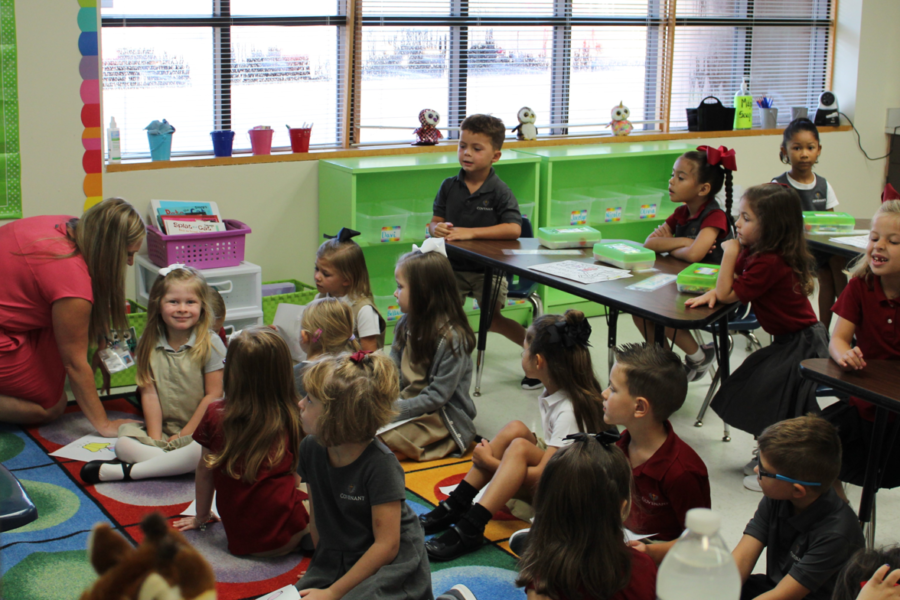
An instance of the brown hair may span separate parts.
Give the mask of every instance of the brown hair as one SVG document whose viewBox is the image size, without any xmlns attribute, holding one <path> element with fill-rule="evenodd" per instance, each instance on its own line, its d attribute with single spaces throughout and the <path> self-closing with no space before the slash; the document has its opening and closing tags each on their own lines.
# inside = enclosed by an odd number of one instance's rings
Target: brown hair
<svg viewBox="0 0 900 600">
<path fill-rule="evenodd" d="M 724 186 L 725 192 L 725 205 L 724 209 L 728 226 L 733 229 L 734 225 L 732 216 L 733 194 L 733 175 L 731 170 L 725 168 L 721 165 L 711 165 L 708 161 L 707 153 L 695 150 L 683 153 L 682 157 L 694 163 L 697 167 L 696 178 L 698 182 L 702 184 L 706 183 L 710 184 L 710 190 L 707 199 L 715 201 L 715 197 Z"/>
<path fill-rule="evenodd" d="M 290 471 L 296 470 L 298 462 L 297 450 L 303 437 L 298 403 L 300 399 L 294 385 L 291 354 L 286 342 L 270 327 L 256 326 L 244 330 L 231 340 L 228 348 L 224 373 L 225 404 L 221 424 L 224 445 L 220 453 L 208 455 L 205 460 L 209 468 L 221 468 L 228 476 L 249 483 L 255 482 L 260 469 L 279 465 L 287 452 L 294 453 Z"/>
<path fill-rule="evenodd" d="M 849 267 L 851 276 L 861 278 L 868 283 L 871 279 L 873 275 L 866 254 L 862 253 Z M 882 203 L 872 218 L 872 227 L 874 227 L 875 222 L 879 217 L 886 216 L 891 216 L 897 219 L 898 226 L 900 226 L 900 200 L 890 200 Z"/>
<path fill-rule="evenodd" d="M 448 258 L 437 252 L 423 253 L 418 249 L 401 256 L 396 264 L 406 278 L 409 294 L 408 313 L 401 317 L 395 329 L 395 343 L 408 344 L 414 362 L 424 366 L 428 370 L 440 341 L 452 332 L 459 338 L 461 351 L 468 355 L 475 348 L 475 337 L 459 299 L 459 293 L 454 274 Z M 457 349 L 453 348 L 454 356 Z"/>
<path fill-rule="evenodd" d="M 682 362 L 674 352 L 657 344 L 634 344 L 620 345 L 615 351 L 615 357 L 621 371 L 626 378 L 629 395 L 636 397 L 645 397 L 649 403 L 656 422 L 664 422 L 684 404 L 688 383 Z"/>
<path fill-rule="evenodd" d="M 362 297 L 371 298 L 372 294 L 369 276 L 364 255 L 359 245 L 350 239 L 342 242 L 337 238 L 327 240 L 320 245 L 316 253 L 316 260 L 324 259 L 329 261 L 334 268 L 346 279 L 350 282 L 348 294 L 351 298 Z"/>
<path fill-rule="evenodd" d="M 75 250 L 66 254 L 49 254 L 54 258 L 68 258 L 79 255 L 83 257 L 91 279 L 93 300 L 89 326 L 89 344 L 96 344 L 100 336 L 108 334 L 111 322 L 115 330 L 126 330 L 128 326 L 125 309 L 125 279 L 128 262 L 128 248 L 143 241 L 146 233 L 146 228 L 139 214 L 130 203 L 120 198 L 109 198 L 96 204 L 86 211 L 81 218 L 71 220 L 65 236 L 75 244 Z"/>
<path fill-rule="evenodd" d="M 889 565 L 891 571 L 900 568 L 900 549 L 896 546 L 888 546 L 877 550 L 862 548 L 853 554 L 838 575 L 832 596 L 832 600 L 855 600 L 861 592 L 861 584 L 869 580 L 882 565 Z"/>
<path fill-rule="evenodd" d="M 209 302 L 212 315 L 212 322 L 213 324 L 220 319 L 225 319 L 227 312 L 225 302 L 218 290 L 213 287 L 209 287 Z"/>
<path fill-rule="evenodd" d="M 321 298 L 310 303 L 304 311 L 301 320 L 301 330 L 306 332 L 310 338 L 309 350 L 308 354 L 316 356 L 322 353 L 333 354 L 338 354 L 344 351 L 354 351 L 359 349 L 359 344 L 353 337 L 353 317 L 351 309 L 348 305 L 336 298 Z"/>
<path fill-rule="evenodd" d="M 754 254 L 772 253 L 780 255 L 797 277 L 801 292 L 806 296 L 810 295 L 814 288 L 814 276 L 812 271 L 813 259 L 806 242 L 800 197 L 793 188 L 774 183 L 752 186 L 745 191 L 744 196 L 753 212 L 759 220 L 760 239 L 748 250 Z"/>
<path fill-rule="evenodd" d="M 564 342 L 565 332 L 572 332 L 582 327 L 588 336 L 590 330 L 583 312 L 571 309 L 563 315 L 543 315 L 537 318 L 527 330 L 525 343 L 531 356 L 542 355 L 547 362 L 550 377 L 566 394 L 572 402 L 577 423 L 580 431 L 587 433 L 598 433 L 611 428 L 603 420 L 602 399 L 603 388 L 596 378 L 586 337 L 583 344 L 578 341 L 569 346 Z"/>
<path fill-rule="evenodd" d="M 494 116 L 482 114 L 476 114 L 468 116 L 464 119 L 460 126 L 460 130 L 478 134 L 483 134 L 488 137 L 494 150 L 501 150 L 506 136 L 506 129 L 502 120 Z"/>
<path fill-rule="evenodd" d="M 171 270 L 166 276 L 158 275 L 150 291 L 147 312 L 147 324 L 136 348 L 136 361 L 137 365 L 136 382 L 138 386 L 149 386 L 154 380 L 150 364 L 150 358 L 160 338 L 167 338 L 167 331 L 161 315 L 161 304 L 172 283 L 191 283 L 191 290 L 197 297 L 201 305 L 201 313 L 198 321 L 194 326 L 192 332 L 195 336 L 194 344 L 189 353 L 193 362 L 200 368 L 205 364 L 212 349 L 210 328 L 213 324 L 213 315 L 209 305 L 209 288 L 203 275 L 193 267 L 187 266 Z"/>
<path fill-rule="evenodd" d="M 809 415 L 781 421 L 766 428 L 758 438 L 759 454 L 783 475 L 797 480 L 822 483 L 813 490 L 818 493 L 823 493 L 829 489 L 840 472 L 842 455 L 840 439 L 836 428 L 823 418 L 810 414 Z"/>
<path fill-rule="evenodd" d="M 608 600 L 627 586 L 632 576 L 631 555 L 623 539 L 622 503 L 631 501 L 632 470 L 623 452 L 614 445 L 604 446 L 591 436 L 584 441 L 577 441 L 555 453 L 548 462 L 539 481 L 534 501 L 535 519 L 529 535 L 527 548 L 523 554 L 516 585 L 533 584 L 536 592 L 553 598 L 594 598 Z"/>
<path fill-rule="evenodd" d="M 335 446 L 348 443 L 364 443 L 374 439 L 378 429 L 391 422 L 394 415 L 393 403 L 399 396 L 399 376 L 393 361 L 380 350 L 373 353 L 365 353 L 358 363 L 347 353 L 337 356 L 327 356 L 311 364 L 304 372 L 303 384 L 309 396 L 321 402 L 323 410 L 316 427 L 316 439 L 324 446 Z"/>
</svg>

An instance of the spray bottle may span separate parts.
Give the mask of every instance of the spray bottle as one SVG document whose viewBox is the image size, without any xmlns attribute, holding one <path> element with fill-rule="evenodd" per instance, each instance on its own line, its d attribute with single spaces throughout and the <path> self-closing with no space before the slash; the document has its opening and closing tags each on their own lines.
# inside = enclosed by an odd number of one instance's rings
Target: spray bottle
<svg viewBox="0 0 900 600">
<path fill-rule="evenodd" d="M 121 162 L 120 131 L 118 128 L 114 117 L 111 117 L 110 125 L 107 132 L 108 136 L 108 149 L 109 163 L 113 164 L 117 164 Z"/>
</svg>

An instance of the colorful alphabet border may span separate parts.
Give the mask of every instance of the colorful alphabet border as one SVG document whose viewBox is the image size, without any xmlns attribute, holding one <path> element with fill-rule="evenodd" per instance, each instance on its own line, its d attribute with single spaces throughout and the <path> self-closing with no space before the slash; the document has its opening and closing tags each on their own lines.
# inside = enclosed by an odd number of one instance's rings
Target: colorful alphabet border
<svg viewBox="0 0 900 600">
<path fill-rule="evenodd" d="M 79 8 L 77 19 L 80 31 L 78 46 L 82 56 L 79 68 L 82 79 L 80 93 L 83 103 L 81 118 L 84 129 L 82 136 L 84 151 L 82 162 L 85 173 L 83 191 L 85 196 L 84 211 L 102 200 L 102 184 L 103 166 L 101 108 L 100 101 L 100 72 L 97 0 L 78 0 Z"/>
</svg>

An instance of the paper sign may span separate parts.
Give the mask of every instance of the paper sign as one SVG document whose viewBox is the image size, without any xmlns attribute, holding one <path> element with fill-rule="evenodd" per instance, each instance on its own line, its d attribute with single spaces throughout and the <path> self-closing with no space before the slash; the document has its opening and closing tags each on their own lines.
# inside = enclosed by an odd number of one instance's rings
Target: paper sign
<svg viewBox="0 0 900 600">
<path fill-rule="evenodd" d="M 391 227 L 381 227 L 381 242 L 396 242 L 400 241 L 401 237 L 401 226 L 395 226 Z"/>
<path fill-rule="evenodd" d="M 301 597 L 297 589 L 292 585 L 287 585 L 287 586 L 264 596 L 259 597 L 258 600 L 299 600 Z"/>
<path fill-rule="evenodd" d="M 869 240 L 869 235 L 868 235 L 831 238 L 829 240 L 830 242 L 847 245 L 865 250 L 867 247 Z"/>
<path fill-rule="evenodd" d="M 570 225 L 586 225 L 588 217 L 587 210 L 577 210 L 571 212 L 570 217 Z"/>
<path fill-rule="evenodd" d="M 197 220 L 192 221 L 176 220 L 167 220 L 166 225 L 168 234 L 173 235 L 216 232 L 226 231 L 226 227 L 224 223 L 212 222 Z"/>
<path fill-rule="evenodd" d="M 589 284 L 613 280 L 632 276 L 630 272 L 626 270 L 575 261 L 563 261 L 561 262 L 538 265 L 529 267 L 532 270 L 542 272 L 578 282 L 584 284 Z"/>
<path fill-rule="evenodd" d="M 677 275 L 665 274 L 659 274 L 661 275 L 656 275 L 642 281 L 626 287 L 627 290 L 642 291 L 654 291 L 677 280 Z"/>
<path fill-rule="evenodd" d="M 191 516 L 193 517 L 197 515 L 196 508 L 196 499 L 180 514 L 183 516 Z M 212 505 L 211 510 L 212 514 L 219 518 L 219 513 L 217 509 L 216 497 L 216 493 L 214 492 Z"/>
<path fill-rule="evenodd" d="M 85 462 L 96 460 L 102 460 L 107 461 L 117 459 L 114 450 L 116 438 L 106 438 L 94 435 L 87 435 L 75 441 L 74 441 L 50 454 L 51 456 Z"/>
</svg>

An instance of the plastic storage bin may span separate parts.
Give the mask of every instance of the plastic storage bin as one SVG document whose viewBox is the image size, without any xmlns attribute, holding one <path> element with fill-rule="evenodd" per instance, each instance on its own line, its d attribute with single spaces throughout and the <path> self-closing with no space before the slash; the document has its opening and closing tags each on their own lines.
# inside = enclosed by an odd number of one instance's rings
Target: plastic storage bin
<svg viewBox="0 0 900 600">
<path fill-rule="evenodd" d="M 650 193 L 656 194 L 660 197 L 657 214 L 657 218 L 665 218 L 672 214 L 681 203 L 672 202 L 669 196 L 668 187 L 668 182 L 644 184 L 636 186 L 646 190 Z"/>
<path fill-rule="evenodd" d="M 809 211 L 804 211 L 803 214 L 804 225 L 807 232 L 812 233 L 827 233 L 847 231 L 852 231 L 855 226 L 855 219 L 848 213 Z"/>
<path fill-rule="evenodd" d="M 228 311 L 226 318 L 224 327 L 227 335 L 231 336 L 234 332 L 242 330 L 249 327 L 263 324 L 263 312 L 260 310 L 245 310 L 236 311 Z"/>
<path fill-rule="evenodd" d="M 377 277 L 371 279 L 371 285 L 373 293 L 373 297 L 376 307 L 383 318 L 389 323 L 396 323 L 402 315 L 397 299 L 392 295 L 396 289 L 396 283 L 393 278 L 385 277 Z"/>
<path fill-rule="evenodd" d="M 535 209 L 535 205 L 534 201 L 529 203 L 520 203 L 519 208 L 520 212 L 523 217 L 526 216 L 532 224 L 536 224 L 534 209 Z"/>
<path fill-rule="evenodd" d="M 620 268 L 638 271 L 654 268 L 655 262 L 655 252 L 645 248 L 641 244 L 628 240 L 610 240 L 593 245 L 594 259 Z"/>
<path fill-rule="evenodd" d="M 629 197 L 626 195 L 607 188 L 597 188 L 594 192 L 591 223 L 599 224 L 621 222 L 625 217 L 627 201 Z"/>
<path fill-rule="evenodd" d="M 715 288 L 720 266 L 711 264 L 697 263 L 691 265 L 679 273 L 676 280 L 677 288 L 679 292 L 699 294 L 705 293 Z"/>
<path fill-rule="evenodd" d="M 243 261 L 245 252 L 245 238 L 252 230 L 240 221 L 225 219 L 226 231 L 219 232 L 173 235 L 165 235 L 153 224 L 147 224 L 147 243 L 150 260 L 158 266 L 163 267 L 177 263 L 185 264 L 200 269 L 208 269 L 237 266 Z"/>
<path fill-rule="evenodd" d="M 291 283 L 295 285 L 296 291 L 292 293 L 281 294 L 263 297 L 262 300 L 263 324 L 267 325 L 272 325 L 279 304 L 286 304 L 307 305 L 312 301 L 317 293 L 317 289 L 314 286 L 292 279 L 264 282 L 266 283 Z"/>
<path fill-rule="evenodd" d="M 548 225 L 559 227 L 565 226 L 586 225 L 590 222 L 593 199 L 585 195 L 574 199 L 564 200 L 552 200 L 550 204 L 550 219 Z"/>
<path fill-rule="evenodd" d="M 402 200 L 393 202 L 389 205 L 393 208 L 400 209 L 396 212 L 408 212 L 407 229 L 403 233 L 403 239 L 412 241 L 426 238 L 428 235 L 426 227 L 431 222 L 433 215 L 433 206 L 434 202 L 433 198 Z"/>
<path fill-rule="evenodd" d="M 244 262 L 237 266 L 217 269 L 200 269 L 209 286 L 217 289 L 222 296 L 226 306 L 226 321 L 230 320 L 231 312 L 236 311 L 250 311 L 262 313 L 261 278 L 261 267 L 252 263 Z M 158 275 L 159 268 L 142 255 L 136 255 L 135 260 L 136 294 L 139 303 L 145 306 L 149 305 L 149 294 Z"/>
<path fill-rule="evenodd" d="M 365 241 L 374 244 L 393 242 L 400 242 L 405 236 L 415 240 L 416 235 L 409 235 L 407 230 L 410 211 L 389 205 L 369 204 L 370 205 L 359 205 L 357 215 L 357 226 Z"/>
<path fill-rule="evenodd" d="M 541 245 L 551 249 L 574 248 L 578 248 L 588 246 L 600 241 L 602 237 L 601 233 L 592 227 L 586 226 L 574 226 L 570 227 L 542 227 L 538 229 L 537 237 Z"/>
</svg>

